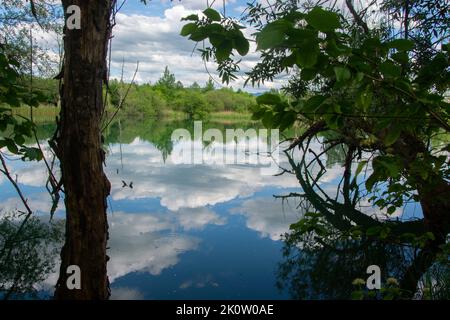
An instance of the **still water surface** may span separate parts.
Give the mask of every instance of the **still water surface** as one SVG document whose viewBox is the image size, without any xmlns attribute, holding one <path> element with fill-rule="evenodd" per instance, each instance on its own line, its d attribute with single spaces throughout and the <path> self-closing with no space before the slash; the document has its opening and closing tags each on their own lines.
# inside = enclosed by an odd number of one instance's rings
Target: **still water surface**
<svg viewBox="0 0 450 320">
<path fill-rule="evenodd" d="M 299 192 L 299 186 L 295 176 L 287 174 L 279 176 L 261 174 L 261 164 L 233 165 L 207 164 L 190 165 L 177 163 L 172 156 L 183 141 L 171 141 L 170 136 L 174 129 L 193 125 L 179 122 L 161 123 L 154 121 L 127 121 L 122 123 L 115 122 L 107 133 L 105 147 L 107 151 L 106 171 L 112 186 L 111 195 L 108 202 L 110 231 L 108 273 L 111 284 L 112 298 L 121 299 L 290 299 L 291 295 L 277 286 L 280 264 L 283 260 L 283 234 L 289 231 L 289 226 L 303 215 L 296 203 L 283 201 L 273 196 Z M 47 222 L 51 205 L 49 194 L 45 189 L 46 171 L 43 163 L 26 163 L 11 160 L 9 164 L 28 199 L 31 207 Z M 21 208 L 17 195 L 4 177 L 0 177 L 0 209 L 3 213 Z M 342 175 L 340 164 L 333 164 L 320 182 L 322 188 L 332 195 Z M 37 285 L 40 297 L 49 297 L 57 278 L 57 267 Z M 253 124 L 209 124 L 208 127 L 227 128 L 245 128 Z M 40 126 L 39 136 L 45 141 L 52 133 L 52 125 Z M 54 219 L 64 219 L 64 206 L 61 200 Z M 211 147 L 197 141 L 193 146 L 199 150 L 206 150 Z M 410 209 L 409 216 L 421 214 Z M 57 266 L 58 258 L 56 254 L 53 258 Z M 278 164 L 283 165 L 285 160 L 280 159 Z"/>
</svg>

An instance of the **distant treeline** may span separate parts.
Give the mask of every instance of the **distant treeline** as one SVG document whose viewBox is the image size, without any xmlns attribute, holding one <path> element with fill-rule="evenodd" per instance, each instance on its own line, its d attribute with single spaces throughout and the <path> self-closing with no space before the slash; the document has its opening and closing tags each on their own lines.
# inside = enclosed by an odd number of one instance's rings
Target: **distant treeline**
<svg viewBox="0 0 450 320">
<path fill-rule="evenodd" d="M 131 84 L 116 80 L 111 80 L 108 86 L 107 103 L 107 112 L 120 107 L 120 115 L 125 116 L 146 116 L 157 117 L 166 115 L 177 114 L 188 119 L 206 119 L 211 113 L 226 112 L 248 113 L 256 101 L 254 96 L 240 89 L 236 91 L 231 88 L 224 88 L 216 89 L 211 79 L 202 86 L 196 83 L 186 88 L 179 80 L 178 82 L 166 66 L 163 76 L 154 84 Z M 45 101 L 50 105 L 57 105 L 59 97 L 58 92 L 58 81 L 53 79 L 33 78 L 33 88 L 45 96 Z M 23 81 L 30 84 L 29 79 Z"/>
</svg>

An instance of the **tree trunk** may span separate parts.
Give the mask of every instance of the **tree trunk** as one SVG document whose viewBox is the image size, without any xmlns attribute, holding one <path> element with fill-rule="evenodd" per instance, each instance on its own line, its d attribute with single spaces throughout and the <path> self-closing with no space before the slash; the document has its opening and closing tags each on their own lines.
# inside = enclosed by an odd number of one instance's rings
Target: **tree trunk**
<svg viewBox="0 0 450 320">
<path fill-rule="evenodd" d="M 81 10 L 81 29 L 65 30 L 64 44 L 65 56 L 64 60 L 63 85 L 61 89 L 61 116 L 57 141 L 57 152 L 60 160 L 65 196 L 66 218 L 66 240 L 61 253 L 61 266 L 55 294 L 55 299 L 107 299 L 110 294 L 106 268 L 107 262 L 106 247 L 108 238 L 107 209 L 106 199 L 110 191 L 110 185 L 103 170 L 104 156 L 101 135 L 101 119 L 103 112 L 102 86 L 107 70 L 106 58 L 110 29 L 110 17 L 114 0 L 62 0 L 64 11 L 71 5 L 78 5 Z M 81 271 L 81 289 L 69 289 L 66 284 L 69 275 L 66 268 L 71 265 L 77 265 Z"/>
<path fill-rule="evenodd" d="M 433 242 L 437 247 L 445 242 L 447 235 L 450 230 L 450 184 L 442 176 L 430 171 L 427 179 L 423 179 L 420 174 L 410 166 L 417 158 L 420 153 L 430 156 L 429 151 L 422 141 L 414 136 L 407 134 L 402 134 L 401 138 L 399 138 L 394 146 L 395 154 L 403 161 L 407 174 L 415 183 L 423 213 L 425 226 L 428 231 L 432 232 L 436 239 Z"/>
<path fill-rule="evenodd" d="M 435 238 L 433 242 L 436 247 L 441 245 L 446 242 L 447 235 L 450 231 L 450 185 L 444 180 L 439 178 L 433 183 L 429 184 L 422 188 L 418 188 L 418 192 L 423 213 L 426 227 L 428 231 L 432 232 Z"/>
<path fill-rule="evenodd" d="M 447 235 L 450 231 L 450 185 L 446 180 L 437 174 L 431 173 L 426 181 L 416 172 L 410 168 L 410 164 L 416 159 L 419 153 L 427 153 L 428 151 L 425 145 L 421 141 L 414 137 L 408 135 L 404 135 L 397 142 L 395 146 L 396 154 L 403 160 L 408 175 L 415 181 L 421 207 L 422 208 L 425 230 L 433 234 L 434 240 L 429 241 L 414 260 L 411 265 L 405 273 L 401 283 L 401 288 L 407 291 L 412 299 L 417 288 L 417 284 L 423 275 L 433 263 L 437 254 L 441 251 L 440 246 L 446 242 Z"/>
</svg>

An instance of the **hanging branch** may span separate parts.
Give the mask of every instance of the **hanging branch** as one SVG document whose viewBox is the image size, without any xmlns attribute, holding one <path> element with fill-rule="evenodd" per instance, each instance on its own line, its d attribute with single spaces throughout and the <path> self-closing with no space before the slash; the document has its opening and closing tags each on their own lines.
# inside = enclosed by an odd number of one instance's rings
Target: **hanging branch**
<svg viewBox="0 0 450 320">
<path fill-rule="evenodd" d="M 353 5 L 352 0 L 346 0 L 346 5 L 352 15 L 355 20 L 356 24 L 360 26 L 364 31 L 367 35 L 369 33 L 369 29 L 367 25 L 362 19 L 356 11 Z"/>
<path fill-rule="evenodd" d="M 46 167 L 49 175 L 47 179 L 46 188 L 50 195 L 52 199 L 52 206 L 50 212 L 50 219 L 52 219 L 57 207 L 60 198 L 59 191 L 61 191 L 62 183 L 62 178 L 59 182 L 54 175 L 52 170 L 54 161 L 52 161 L 52 166 L 51 168 L 46 158 L 37 135 L 36 129 L 34 125 L 33 107 L 30 105 L 30 120 L 33 125 L 32 130 L 35 141 L 42 155 L 43 160 Z M 29 90 L 30 98 L 32 98 L 33 90 L 33 41 L 32 30 L 30 30 L 30 46 L 31 50 L 30 55 L 30 86 Z M 49 182 L 52 188 L 51 190 L 48 186 Z"/>
<path fill-rule="evenodd" d="M 11 183 L 19 196 L 27 211 L 27 215 L 26 220 L 30 216 L 31 216 L 33 212 L 32 211 L 27 202 L 27 200 L 24 196 L 16 181 L 12 178 L 10 173 L 3 156 L 1 152 L 0 153 L 0 161 L 2 165 L 2 168 L 0 168 L 0 172 L 4 174 Z"/>
<path fill-rule="evenodd" d="M 41 28 L 43 29 L 43 27 L 40 22 L 38 16 L 36 8 L 34 1 L 35 0 L 30 0 L 30 6 L 31 12 L 36 21 Z"/>
<path fill-rule="evenodd" d="M 129 84 L 126 92 L 124 96 L 121 100 L 115 111 L 112 116 L 108 121 L 104 127 L 102 128 L 102 132 L 109 126 L 114 119 L 117 114 L 122 107 L 128 95 L 132 85 L 134 85 L 135 78 L 137 74 L 139 67 L 139 62 L 138 60 L 136 67 L 131 83 Z"/>
</svg>

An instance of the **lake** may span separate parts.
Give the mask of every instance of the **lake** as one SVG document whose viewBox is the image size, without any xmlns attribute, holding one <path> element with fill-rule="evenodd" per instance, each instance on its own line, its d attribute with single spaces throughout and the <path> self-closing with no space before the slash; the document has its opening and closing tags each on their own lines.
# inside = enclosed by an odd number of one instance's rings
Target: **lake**
<svg viewBox="0 0 450 320">
<path fill-rule="evenodd" d="M 236 156 L 251 157 L 249 163 L 221 163 L 216 159 L 228 154 L 227 148 L 235 141 L 206 143 L 198 139 L 171 140 L 174 129 L 185 129 L 189 132 L 194 133 L 194 123 L 175 121 L 125 119 L 113 123 L 105 133 L 105 147 L 107 157 L 105 170 L 112 186 L 108 204 L 109 231 L 110 235 L 108 271 L 113 299 L 281 299 L 302 298 L 295 294 L 295 288 L 282 284 L 293 275 L 286 274 L 287 264 L 285 233 L 289 232 L 290 225 L 298 221 L 307 210 L 294 199 L 284 199 L 279 196 L 302 192 L 295 175 L 287 173 L 282 175 L 264 174 L 263 168 L 272 166 L 286 168 L 290 165 L 285 157 L 274 158 L 248 149 L 255 143 L 269 151 L 276 147 L 264 139 L 249 140 L 247 146 L 233 151 Z M 45 187 L 47 176 L 43 162 L 24 162 L 10 157 L 8 164 L 41 223 L 47 224 L 52 201 Z M 45 256 L 52 268 L 46 268 L 40 276 L 34 275 L 37 298 L 49 298 L 58 275 L 60 241 L 46 244 L 51 250 Z M 319 181 L 319 186 L 334 198 L 342 174 L 339 155 L 327 154 L 327 171 Z M 5 177 L 0 175 L 0 216 L 22 208 L 17 195 Z M 226 129 L 260 128 L 255 123 L 242 123 L 203 123 L 203 130 L 216 129 L 225 136 Z M 204 155 L 203 162 L 192 164 L 180 162 L 180 149 L 186 150 L 186 144 L 194 154 Z M 412 204 L 392 216 L 411 219 L 422 217 L 418 205 Z M 43 144 L 52 135 L 54 127 L 51 123 L 38 127 L 38 134 Z M 64 205 L 61 199 L 51 223 L 56 224 L 64 220 Z M 364 212 L 377 215 L 381 214 L 365 201 Z M 44 256 L 42 247 L 36 246 L 37 256 Z M 30 298 L 25 294 L 15 298 Z M 48 150 L 45 155 L 50 159 Z M 342 281 L 336 276 L 336 282 Z M 216 150 L 224 150 L 223 154 Z"/>
</svg>

